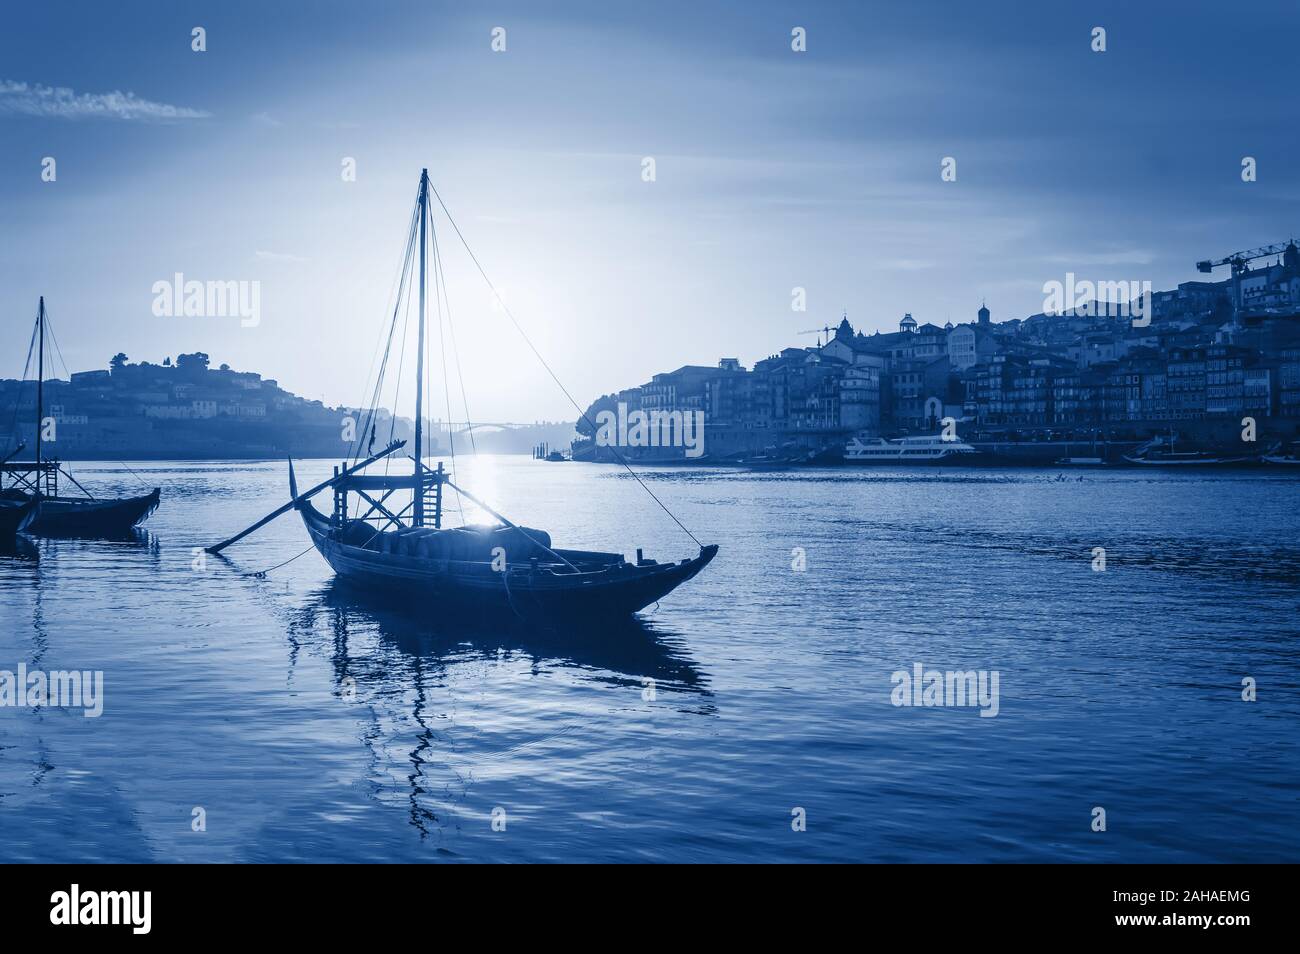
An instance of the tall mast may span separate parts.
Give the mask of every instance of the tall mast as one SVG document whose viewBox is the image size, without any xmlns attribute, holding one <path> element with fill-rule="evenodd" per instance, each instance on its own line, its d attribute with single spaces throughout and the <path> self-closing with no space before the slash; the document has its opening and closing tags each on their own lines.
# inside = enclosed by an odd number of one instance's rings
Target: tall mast
<svg viewBox="0 0 1300 954">
<path fill-rule="evenodd" d="M 45 312 L 43 296 L 40 296 L 38 312 L 38 334 L 39 338 L 38 357 L 37 402 L 36 431 L 36 450 L 35 457 L 38 465 L 42 459 L 43 392 L 43 356 L 45 325 Z"/>
<path fill-rule="evenodd" d="M 426 241 L 428 198 L 428 178 L 427 169 L 422 169 L 418 199 L 420 219 L 419 234 L 420 270 L 419 281 L 419 319 L 414 443 L 415 473 L 416 478 L 413 502 L 413 524 L 418 527 L 424 524 L 422 466 L 422 397 L 424 364 L 426 307 Z"/>
</svg>

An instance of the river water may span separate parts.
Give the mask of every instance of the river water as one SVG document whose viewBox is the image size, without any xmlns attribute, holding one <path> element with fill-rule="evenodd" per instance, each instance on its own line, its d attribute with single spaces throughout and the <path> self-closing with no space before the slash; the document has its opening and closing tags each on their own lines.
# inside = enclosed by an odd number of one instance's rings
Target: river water
<svg viewBox="0 0 1300 954">
<path fill-rule="evenodd" d="M 1294 861 L 1300 858 L 1300 515 L 1300 483 L 1286 474 L 1113 472 L 833 470 L 757 473 L 723 470 L 646 470 L 644 479 L 701 539 L 722 546 L 716 562 L 634 624 L 591 634 L 443 624 L 336 584 L 293 513 L 206 562 L 194 552 L 251 522 L 287 499 L 284 463 L 75 464 L 76 477 L 97 493 L 140 493 L 140 481 L 163 488 L 162 506 L 133 541 L 37 540 L 0 552 L 0 669 L 103 671 L 103 715 L 87 719 L 79 708 L 0 707 L 0 857 L 7 861 Z M 695 547 L 628 475 L 614 467 L 499 457 L 458 462 L 459 482 L 516 520 L 550 530 L 557 544 L 681 559 Z M 895 706 L 894 673 L 922 670 L 997 672 L 997 706 Z M 299 463 L 300 486 L 327 476 L 330 461 Z"/>
</svg>

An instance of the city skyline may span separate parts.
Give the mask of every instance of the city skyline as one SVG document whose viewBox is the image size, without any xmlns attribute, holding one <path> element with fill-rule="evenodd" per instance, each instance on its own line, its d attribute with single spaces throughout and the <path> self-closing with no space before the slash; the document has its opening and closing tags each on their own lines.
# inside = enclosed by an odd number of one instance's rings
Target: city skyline
<svg viewBox="0 0 1300 954">
<path fill-rule="evenodd" d="M 7 13 L 0 84 L 0 190 L 11 242 L 0 268 L 0 299 L 9 332 L 0 378 L 21 375 L 29 316 L 45 293 L 69 371 L 104 367 L 117 350 L 150 362 L 196 350 L 333 406 L 363 399 L 365 360 L 380 335 L 418 168 L 426 165 L 472 245 L 528 333 L 581 404 L 668 368 L 735 356 L 748 365 L 847 312 L 856 329 L 891 332 L 906 311 L 922 322 L 968 322 L 986 299 L 997 321 L 1041 312 L 1043 284 L 1073 272 L 1099 280 L 1149 280 L 1157 290 L 1197 278 L 1194 262 L 1291 236 L 1300 190 L 1284 122 L 1286 29 L 1249 32 L 1210 6 L 1092 4 L 1086 12 L 921 8 L 862 11 L 761 5 L 740 11 L 669 5 L 652 14 L 579 7 L 544 19 L 515 3 L 479 13 L 395 3 L 359 18 L 344 4 L 321 4 L 311 16 L 239 3 L 199 15 L 147 3 L 121 12 L 84 5 Z M 444 252 L 473 419 L 569 418 L 575 414 L 498 312 L 472 266 L 448 241 Z M 151 311 L 154 284 L 179 272 L 203 281 L 260 282 L 262 318 L 253 328 L 235 318 L 160 318 Z M 57 37 L 71 52 L 52 65 L 33 54 Z M 1296 24 L 1300 13 L 1276 3 L 1267 13 L 1279 27 Z M 807 52 L 791 50 L 792 28 L 806 29 Z M 941 181 L 943 158 L 956 158 L 957 181 Z M 1257 160 L 1257 182 L 1242 181 L 1241 160 Z M 1106 52 L 1091 50 L 1093 27 L 1106 28 Z M 43 182 L 43 158 L 57 160 L 57 179 Z M 340 164 L 354 158 L 357 181 L 342 181 Z M 205 51 L 191 50 L 194 26 L 205 28 Z M 807 311 L 791 310 L 794 289 L 806 290 Z M 505 51 L 492 51 L 492 29 L 505 28 Z M 655 159 L 655 181 L 643 181 L 645 158 Z"/>
</svg>

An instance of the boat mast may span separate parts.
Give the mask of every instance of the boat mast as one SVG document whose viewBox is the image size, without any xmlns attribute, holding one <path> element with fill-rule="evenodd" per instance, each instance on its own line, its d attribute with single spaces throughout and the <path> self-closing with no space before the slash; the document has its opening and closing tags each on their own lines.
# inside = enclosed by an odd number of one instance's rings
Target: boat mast
<svg viewBox="0 0 1300 954">
<path fill-rule="evenodd" d="M 418 203 L 420 216 L 419 237 L 420 266 L 419 271 L 419 312 L 416 399 L 414 437 L 415 478 L 413 505 L 413 525 L 419 527 L 424 525 L 424 498 L 422 454 L 422 394 L 424 371 L 426 304 L 426 241 L 428 198 L 428 176 L 426 167 L 421 174 Z"/>
<path fill-rule="evenodd" d="M 38 333 L 39 337 L 38 358 L 37 403 L 36 430 L 36 444 L 35 457 L 37 465 L 41 464 L 42 456 L 43 387 L 43 357 L 45 318 L 44 300 L 42 295 L 39 300 L 38 317 Z M 39 466 L 36 478 L 39 482 Z"/>
</svg>

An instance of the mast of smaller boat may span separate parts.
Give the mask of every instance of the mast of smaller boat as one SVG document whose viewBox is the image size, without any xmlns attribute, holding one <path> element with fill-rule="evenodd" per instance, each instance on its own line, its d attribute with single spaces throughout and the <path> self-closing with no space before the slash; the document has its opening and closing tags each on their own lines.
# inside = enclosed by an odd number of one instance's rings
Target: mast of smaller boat
<svg viewBox="0 0 1300 954">
<path fill-rule="evenodd" d="M 421 174 L 418 200 L 419 206 L 419 310 L 416 395 L 414 432 L 414 450 L 415 472 L 412 524 L 416 527 L 424 526 L 424 497 L 422 451 L 422 396 L 424 368 L 426 306 L 426 241 L 428 198 L 428 176 L 426 167 Z"/>
<path fill-rule="evenodd" d="M 38 317 L 38 372 L 35 459 L 37 466 L 37 480 L 39 486 L 40 474 L 40 464 L 42 460 L 43 385 L 43 359 L 45 316 L 44 300 L 42 295 L 39 300 Z"/>
</svg>

